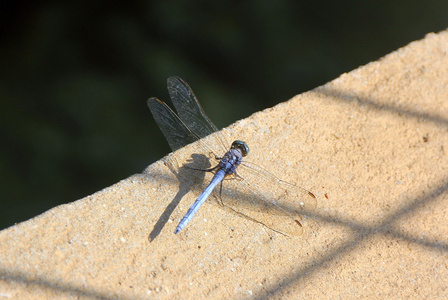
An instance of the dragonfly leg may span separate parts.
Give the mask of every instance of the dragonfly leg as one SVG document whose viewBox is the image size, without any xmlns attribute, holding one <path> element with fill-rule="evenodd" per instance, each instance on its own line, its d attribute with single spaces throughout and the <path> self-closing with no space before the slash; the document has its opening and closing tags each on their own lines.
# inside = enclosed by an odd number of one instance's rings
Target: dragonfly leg
<svg viewBox="0 0 448 300">
<path fill-rule="evenodd" d="M 223 185 L 223 181 L 221 181 L 220 185 L 220 189 L 218 203 L 222 206 L 224 206 L 224 203 L 222 199 L 222 193 Z"/>
<path fill-rule="evenodd" d="M 231 175 L 233 176 L 229 176 L 224 179 L 229 180 L 243 180 L 245 179 L 238 174 L 236 173 L 238 172 L 235 172 Z"/>
</svg>

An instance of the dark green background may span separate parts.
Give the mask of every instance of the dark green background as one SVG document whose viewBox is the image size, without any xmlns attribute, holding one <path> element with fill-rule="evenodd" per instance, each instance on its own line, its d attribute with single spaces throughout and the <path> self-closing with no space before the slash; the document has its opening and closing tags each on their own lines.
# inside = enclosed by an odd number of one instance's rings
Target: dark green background
<svg viewBox="0 0 448 300">
<path fill-rule="evenodd" d="M 38 1 L 27 3 L 17 1 L 1 2 L 0 80 L 1 200 L 0 228 L 25 220 L 59 204 L 76 200 L 138 172 L 170 151 L 146 106 L 146 99 L 153 95 L 167 101 L 166 78 L 175 74 L 188 81 L 211 118 L 221 128 L 252 113 L 288 99 L 294 95 L 321 85 L 343 73 L 374 60 L 412 41 L 423 38 L 426 33 L 443 30 L 448 26 L 448 1 L 229 1 L 196 1 L 160 0 L 156 1 L 124 1 L 120 3 L 97 1 Z"/>
</svg>

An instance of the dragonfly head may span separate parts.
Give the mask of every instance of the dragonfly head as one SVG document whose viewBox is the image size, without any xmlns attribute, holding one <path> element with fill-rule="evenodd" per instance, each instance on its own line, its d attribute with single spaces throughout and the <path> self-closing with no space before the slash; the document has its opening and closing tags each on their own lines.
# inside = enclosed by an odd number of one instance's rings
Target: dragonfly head
<svg viewBox="0 0 448 300">
<path fill-rule="evenodd" d="M 236 140 L 232 143 L 231 148 L 232 149 L 236 149 L 240 150 L 241 153 L 243 157 L 247 155 L 249 153 L 249 149 L 248 145 L 244 142 L 239 140 Z"/>
</svg>

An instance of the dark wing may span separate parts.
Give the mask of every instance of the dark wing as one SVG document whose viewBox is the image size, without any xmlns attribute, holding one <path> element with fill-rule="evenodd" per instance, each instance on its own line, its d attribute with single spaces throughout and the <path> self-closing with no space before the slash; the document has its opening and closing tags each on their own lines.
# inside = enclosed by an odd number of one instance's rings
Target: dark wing
<svg viewBox="0 0 448 300">
<path fill-rule="evenodd" d="M 174 151 L 178 149 L 199 139 L 199 137 L 188 128 L 182 121 L 170 108 L 167 104 L 163 102 L 158 99 L 153 97 L 153 98 L 148 99 L 147 103 L 150 110 L 159 127 L 163 133 L 171 148 Z"/>
<path fill-rule="evenodd" d="M 193 92 L 189 85 L 179 77 L 169 77 L 167 80 L 167 87 L 172 102 L 180 118 L 194 134 L 201 138 L 205 137 L 218 130 L 211 120 L 206 115 Z"/>
</svg>

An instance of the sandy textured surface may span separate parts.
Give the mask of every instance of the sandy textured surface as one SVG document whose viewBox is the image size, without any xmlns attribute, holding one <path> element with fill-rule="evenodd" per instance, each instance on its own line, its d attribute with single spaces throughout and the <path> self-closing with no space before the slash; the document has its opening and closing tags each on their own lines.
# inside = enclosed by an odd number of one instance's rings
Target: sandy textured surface
<svg viewBox="0 0 448 300">
<path fill-rule="evenodd" d="M 303 236 L 286 237 L 259 224 L 230 213 L 214 203 L 213 196 L 202 208 L 185 230 L 176 235 L 172 231 L 197 195 L 193 176 L 188 173 L 177 176 L 161 161 L 150 166 L 141 174 L 134 175 L 112 186 L 73 203 L 57 207 L 41 215 L 0 232 L 0 299 L 115 298 L 126 299 L 231 299 L 254 298 L 310 299 L 407 298 L 447 299 L 448 292 L 448 31 L 428 36 L 320 87 L 230 126 L 224 133 L 231 139 L 238 138 L 248 142 L 251 148 L 250 161 L 263 161 L 274 174 L 314 192 L 318 199 L 317 209 L 303 221 Z M 189 158 L 191 146 L 176 152 L 177 161 Z"/>
</svg>

